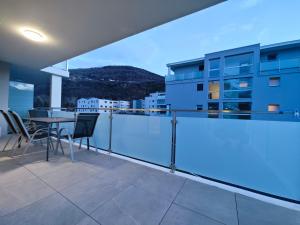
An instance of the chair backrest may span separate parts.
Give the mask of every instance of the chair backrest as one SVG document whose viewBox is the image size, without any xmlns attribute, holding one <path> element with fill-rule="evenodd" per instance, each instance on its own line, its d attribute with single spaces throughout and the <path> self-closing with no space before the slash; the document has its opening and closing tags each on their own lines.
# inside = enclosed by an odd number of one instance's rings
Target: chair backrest
<svg viewBox="0 0 300 225">
<path fill-rule="evenodd" d="M 29 116 L 31 118 L 35 118 L 39 117 L 43 118 L 47 117 L 45 118 L 49 117 L 49 114 L 47 110 L 31 109 L 33 110 L 28 110 Z M 38 126 L 47 128 L 48 126 L 48 124 L 47 123 L 39 122 L 34 122 L 35 125 L 39 125 Z"/>
<path fill-rule="evenodd" d="M 89 137 L 93 136 L 93 135 L 97 120 L 100 114 L 98 113 L 80 113 L 77 115 L 73 137 L 74 139 L 79 138 L 85 137 Z"/>
<path fill-rule="evenodd" d="M 47 110 L 41 110 L 33 109 L 28 111 L 29 113 L 30 118 L 45 117 L 49 117 L 49 114 Z"/>
<path fill-rule="evenodd" d="M 16 112 L 12 111 L 8 110 L 10 111 L 8 111 L 13 118 L 15 122 L 16 126 L 17 125 L 20 132 L 24 138 L 29 139 L 30 139 L 30 136 L 21 118 Z"/>
<path fill-rule="evenodd" d="M 8 125 L 10 130 L 11 130 L 12 133 L 17 134 L 18 132 L 17 128 L 16 128 L 14 123 L 12 119 L 11 118 L 8 113 L 7 114 L 4 110 L 0 110 L 1 113 L 6 121 Z"/>
</svg>

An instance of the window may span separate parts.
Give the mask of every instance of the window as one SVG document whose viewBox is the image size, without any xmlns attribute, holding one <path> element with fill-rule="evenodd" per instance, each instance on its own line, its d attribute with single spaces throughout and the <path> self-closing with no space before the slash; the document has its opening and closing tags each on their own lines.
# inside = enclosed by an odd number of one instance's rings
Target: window
<svg viewBox="0 0 300 225">
<path fill-rule="evenodd" d="M 197 86 L 197 91 L 203 91 L 203 83 L 198 83 Z"/>
<path fill-rule="evenodd" d="M 209 91 L 208 98 L 211 99 L 219 99 L 220 95 L 220 88 L 219 81 L 210 81 L 209 84 Z"/>
<path fill-rule="evenodd" d="M 232 79 L 224 80 L 224 98 L 251 98 L 252 94 L 251 87 L 252 89 L 252 79 L 250 78 L 242 78 L 238 79 Z"/>
<path fill-rule="evenodd" d="M 277 54 L 275 53 L 271 53 L 267 55 L 267 59 L 270 61 L 277 60 Z"/>
<path fill-rule="evenodd" d="M 238 111 L 251 111 L 251 103 L 249 102 L 224 102 L 223 105 L 223 110 Z"/>
<path fill-rule="evenodd" d="M 209 103 L 208 104 L 208 108 L 209 112 L 208 114 L 208 118 L 218 118 L 219 114 L 218 112 L 219 108 L 219 103 L 211 102 Z M 217 112 L 214 112 L 215 111 Z"/>
<path fill-rule="evenodd" d="M 199 65 L 199 71 L 204 71 L 204 64 L 200 64 L 202 65 Z"/>
<path fill-rule="evenodd" d="M 210 67 L 209 68 L 209 77 L 219 77 L 220 75 L 220 58 L 216 58 L 218 59 L 211 59 L 209 62 Z"/>
<path fill-rule="evenodd" d="M 272 87 L 276 87 L 280 85 L 280 77 L 270 77 L 269 80 L 269 86 Z"/>
<path fill-rule="evenodd" d="M 225 64 L 224 75 L 241 75 L 253 73 L 253 63 L 254 57 L 253 53 L 246 53 L 237 55 L 230 56 L 226 56 L 225 59 Z"/>
<path fill-rule="evenodd" d="M 223 118 L 234 119 L 251 119 L 251 112 L 250 114 L 251 108 L 251 102 L 224 102 L 223 105 L 223 110 L 229 110 L 226 112 L 224 111 Z"/>
<path fill-rule="evenodd" d="M 203 110 L 203 105 L 197 105 L 197 110 Z"/>
<path fill-rule="evenodd" d="M 278 112 L 280 108 L 279 104 L 269 104 L 268 107 L 268 111 L 271 112 Z"/>
</svg>

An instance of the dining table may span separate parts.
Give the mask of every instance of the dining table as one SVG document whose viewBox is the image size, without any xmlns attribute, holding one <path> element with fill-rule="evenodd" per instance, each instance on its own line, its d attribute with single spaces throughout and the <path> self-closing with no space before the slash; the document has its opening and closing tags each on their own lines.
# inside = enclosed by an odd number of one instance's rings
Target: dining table
<svg viewBox="0 0 300 225">
<path fill-rule="evenodd" d="M 42 123 L 47 124 L 48 130 L 47 146 L 46 157 L 46 161 L 49 161 L 49 155 L 50 141 L 51 135 L 52 125 L 55 124 L 57 137 L 57 141 L 56 149 L 57 151 L 59 143 L 61 146 L 61 141 L 59 136 L 60 124 L 63 123 L 71 123 L 71 122 L 75 123 L 76 119 L 74 118 L 56 117 L 33 117 L 26 120 L 29 120 L 31 122 Z"/>
</svg>

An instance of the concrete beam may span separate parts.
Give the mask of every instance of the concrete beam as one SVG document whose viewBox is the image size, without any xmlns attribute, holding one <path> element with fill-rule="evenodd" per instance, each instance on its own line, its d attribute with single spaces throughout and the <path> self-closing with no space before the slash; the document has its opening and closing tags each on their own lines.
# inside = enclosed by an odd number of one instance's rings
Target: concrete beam
<svg viewBox="0 0 300 225">
<path fill-rule="evenodd" d="M 10 70 L 10 68 L 9 64 L 2 62 L 0 62 L 0 109 L 6 110 L 8 109 L 9 91 Z M 0 117 L 0 136 L 7 134 L 7 125 L 3 117 L 1 115 Z"/>
</svg>

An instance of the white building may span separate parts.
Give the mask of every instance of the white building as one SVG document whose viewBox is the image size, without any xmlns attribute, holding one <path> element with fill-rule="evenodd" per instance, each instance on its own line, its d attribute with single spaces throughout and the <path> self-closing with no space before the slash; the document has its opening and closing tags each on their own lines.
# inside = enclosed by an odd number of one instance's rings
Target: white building
<svg viewBox="0 0 300 225">
<path fill-rule="evenodd" d="M 144 107 L 146 109 L 166 109 L 165 97 L 165 93 L 163 92 L 156 92 L 154 93 L 150 93 L 150 95 L 146 97 L 145 96 Z M 166 112 L 156 112 L 146 111 L 145 114 L 150 115 L 166 114 Z"/>
<path fill-rule="evenodd" d="M 86 99 L 87 98 L 82 98 L 77 100 L 77 111 L 80 112 L 91 112 L 108 113 L 112 108 L 117 109 L 115 108 L 126 109 L 130 108 L 130 104 L 129 101 L 115 101 L 107 99 L 90 98 Z"/>
</svg>

